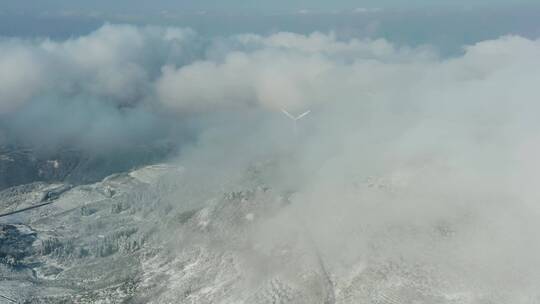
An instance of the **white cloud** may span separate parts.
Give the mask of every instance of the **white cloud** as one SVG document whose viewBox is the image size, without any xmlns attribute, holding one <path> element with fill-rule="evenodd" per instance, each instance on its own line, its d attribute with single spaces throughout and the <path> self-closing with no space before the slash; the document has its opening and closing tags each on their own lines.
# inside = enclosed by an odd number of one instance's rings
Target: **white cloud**
<svg viewBox="0 0 540 304">
<path fill-rule="evenodd" d="M 537 84 L 540 76 L 540 41 L 510 36 L 465 47 L 464 55 L 452 58 L 440 58 L 427 48 L 399 48 L 386 41 L 340 41 L 333 36 L 317 33 L 305 36 L 287 33 L 279 33 L 271 36 L 245 35 L 231 38 L 233 47 L 222 55 L 177 68 L 169 65 L 157 83 L 156 90 L 166 105 L 180 111 L 250 106 L 257 106 L 273 111 L 285 107 L 298 111 L 311 107 L 313 116 L 302 124 L 305 136 L 296 137 L 292 160 L 283 160 L 285 169 L 276 179 L 297 191 L 292 199 L 296 213 L 304 217 L 318 245 L 330 262 L 347 267 L 360 260 L 385 259 L 432 267 L 438 278 L 456 284 L 475 286 L 477 294 L 492 294 L 501 286 L 511 286 L 518 292 L 527 293 L 534 289 L 534 283 L 526 286 L 521 282 L 538 282 L 538 273 L 540 246 L 532 242 L 538 231 L 536 218 L 540 211 L 536 202 L 540 196 L 535 183 L 538 178 L 538 132 L 540 128 Z M 195 152 L 216 151 L 227 163 L 232 156 L 252 160 L 251 147 L 272 147 L 270 139 L 281 127 L 274 124 L 268 128 L 262 123 L 249 125 L 250 129 L 215 136 Z M 448 239 L 436 235 L 439 226 L 453 233 Z M 520 275 L 511 278 L 506 274 L 514 269 Z M 225 138 L 216 147 L 215 138 Z M 223 146 L 235 151 L 223 153 Z M 509 300 L 520 296 L 511 294 Z"/>
<path fill-rule="evenodd" d="M 383 10 L 380 8 L 370 8 L 360 7 L 353 10 L 353 13 L 360 14 L 375 13 L 380 12 Z"/>
<path fill-rule="evenodd" d="M 8 45 L 0 48 L 0 76 L 0 113 L 12 110 L 34 95 L 40 88 L 44 86 L 44 79 L 43 63 L 36 59 L 30 51 L 24 47 Z"/>
<path fill-rule="evenodd" d="M 190 30 L 151 27 L 141 28 L 125 25 L 106 25 L 98 30 L 86 36 L 59 42 L 49 40 L 25 41 L 14 39 L 0 40 L 0 106 L 1 111 L 11 110 L 36 96 L 44 94 L 51 94 L 63 96 L 88 95 L 111 100 L 120 103 L 130 103 L 137 102 L 148 94 L 154 75 L 161 65 L 165 64 L 170 60 L 183 56 L 184 47 L 194 35 Z"/>
<path fill-rule="evenodd" d="M 335 101 L 355 94 L 362 98 L 373 72 L 366 70 L 379 66 L 381 71 L 388 68 L 409 69 L 435 58 L 434 53 L 427 48 L 416 49 L 398 48 L 383 40 L 365 41 L 353 40 L 346 42 L 338 41 L 333 34 L 314 33 L 308 36 L 289 33 L 279 33 L 266 37 L 255 35 L 242 35 L 231 38 L 242 46 L 239 50 L 232 49 L 216 60 L 200 61 L 177 69 L 170 65 L 163 69 L 163 77 L 157 81 L 157 91 L 161 99 L 168 105 L 182 110 L 186 107 L 204 108 L 206 104 L 213 106 L 233 106 L 257 104 L 269 109 L 288 108 L 298 110 L 309 105 L 332 100 Z M 383 65 L 388 62 L 395 64 Z M 246 52 L 243 48 L 251 49 Z"/>
</svg>

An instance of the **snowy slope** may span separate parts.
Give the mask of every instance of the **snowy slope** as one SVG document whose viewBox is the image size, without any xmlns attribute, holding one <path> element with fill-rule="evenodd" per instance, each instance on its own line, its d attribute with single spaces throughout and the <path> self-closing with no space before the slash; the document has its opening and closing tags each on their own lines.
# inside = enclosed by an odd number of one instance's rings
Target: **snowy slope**
<svg viewBox="0 0 540 304">
<path fill-rule="evenodd" d="M 461 284 L 433 265 L 393 255 L 393 244 L 412 238 L 430 236 L 443 246 L 452 242 L 451 228 L 426 231 L 413 227 L 390 227 L 372 240 L 366 252 L 342 265 L 318 247 L 317 241 L 303 224 L 289 194 L 280 193 L 267 185 L 248 183 L 245 189 L 229 191 L 195 204 L 182 195 L 181 185 L 189 178 L 189 170 L 171 165 L 157 165 L 107 177 L 101 182 L 73 187 L 54 198 L 53 204 L 18 215 L 2 218 L 0 223 L 0 295 L 26 303 L 389 303 L 505 303 L 508 294 L 483 294 L 474 291 L 474 287 Z M 50 190 L 62 186 L 40 183 L 6 189 L 0 193 L 3 211 L 32 204 Z M 384 187 L 374 187 L 368 182 L 364 191 L 386 191 Z"/>
</svg>

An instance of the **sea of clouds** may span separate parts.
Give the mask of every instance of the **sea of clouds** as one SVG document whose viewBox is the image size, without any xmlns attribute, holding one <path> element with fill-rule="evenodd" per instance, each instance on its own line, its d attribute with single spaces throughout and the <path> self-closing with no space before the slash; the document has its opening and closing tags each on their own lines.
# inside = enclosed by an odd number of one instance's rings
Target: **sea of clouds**
<svg viewBox="0 0 540 304">
<path fill-rule="evenodd" d="M 516 288 L 532 295 L 540 278 L 540 249 L 538 238 L 540 152 L 538 86 L 540 82 L 540 41 L 511 35 L 466 46 L 462 55 L 442 58 L 434 47 L 398 47 L 383 39 L 338 39 L 333 33 L 277 33 L 269 35 L 244 34 L 208 39 L 188 29 L 107 24 L 89 35 L 61 41 L 7 38 L 0 40 L 0 140 L 38 147 L 69 145 L 82 149 L 111 149 L 161 140 L 177 141 L 182 147 L 178 161 L 189 170 L 199 170 L 202 184 L 209 176 L 227 178 L 245 169 L 254 161 L 286 154 L 272 179 L 276 188 L 293 189 L 296 212 L 303 215 L 324 255 L 333 257 L 335 266 L 361 259 L 369 243 L 390 228 L 401 232 L 388 236 L 384 254 L 435 265 L 439 270 L 481 291 Z M 291 122 L 281 112 L 281 108 L 293 113 L 312 112 L 299 122 L 299 134 L 293 135 Z M 429 232 L 436 226 L 454 235 L 447 241 L 434 240 Z M 365 186 L 382 190 L 366 193 Z"/>
</svg>

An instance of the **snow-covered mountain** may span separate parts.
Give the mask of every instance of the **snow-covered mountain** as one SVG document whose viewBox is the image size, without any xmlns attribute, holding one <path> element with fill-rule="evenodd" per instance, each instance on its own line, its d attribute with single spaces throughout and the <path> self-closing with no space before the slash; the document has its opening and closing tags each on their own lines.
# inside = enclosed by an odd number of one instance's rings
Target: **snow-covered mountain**
<svg viewBox="0 0 540 304">
<path fill-rule="evenodd" d="M 211 191 L 195 193 L 192 187 L 182 185 L 189 183 L 190 172 L 179 166 L 162 164 L 144 167 L 130 172 L 112 175 L 99 182 L 70 187 L 63 183 L 52 184 L 39 182 L 9 188 L 0 192 L 0 213 L 17 210 L 51 199 L 52 204 L 0 219 L 0 295 L 18 303 L 504 303 L 510 290 L 494 294 L 477 293 L 474 286 L 468 286 L 429 264 L 389 254 L 397 240 L 428 235 L 436 240 L 432 244 L 442 247 L 452 244 L 452 222 L 424 232 L 412 224 L 408 227 L 387 227 L 373 236 L 366 251 L 355 258 L 339 261 L 320 247 L 294 202 L 294 193 L 274 189 L 255 178 L 264 168 L 250 168 L 242 182 L 216 195 Z M 355 185 L 366 192 L 389 191 L 389 187 L 374 187 L 371 179 L 365 183 Z"/>
</svg>

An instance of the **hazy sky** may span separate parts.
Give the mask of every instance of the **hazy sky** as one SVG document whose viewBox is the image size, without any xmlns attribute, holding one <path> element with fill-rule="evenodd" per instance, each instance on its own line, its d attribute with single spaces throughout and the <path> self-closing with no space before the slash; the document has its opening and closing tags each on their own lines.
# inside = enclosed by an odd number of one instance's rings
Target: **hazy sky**
<svg viewBox="0 0 540 304">
<path fill-rule="evenodd" d="M 67 9 L 98 10 L 128 10 L 155 9 L 160 10 L 167 9 L 190 10 L 213 10 L 230 12 L 259 10 L 268 11 L 283 11 L 305 9 L 325 10 L 350 9 L 361 7 L 378 7 L 401 8 L 424 6 L 464 6 L 485 5 L 489 6 L 498 5 L 535 4 L 536 0 L 406 0 L 363 0 L 359 1 L 351 0 L 337 0 L 333 1 L 323 0 L 286 0 L 264 1 L 232 0 L 228 1 L 206 0 L 182 0 L 178 1 L 168 0 L 145 1 L 141 0 L 119 0 L 113 1 L 97 0 L 93 1 L 49 0 L 36 1 L 32 0 L 3 0 L 0 8 L 9 10 L 14 9 L 57 10 Z"/>
</svg>

